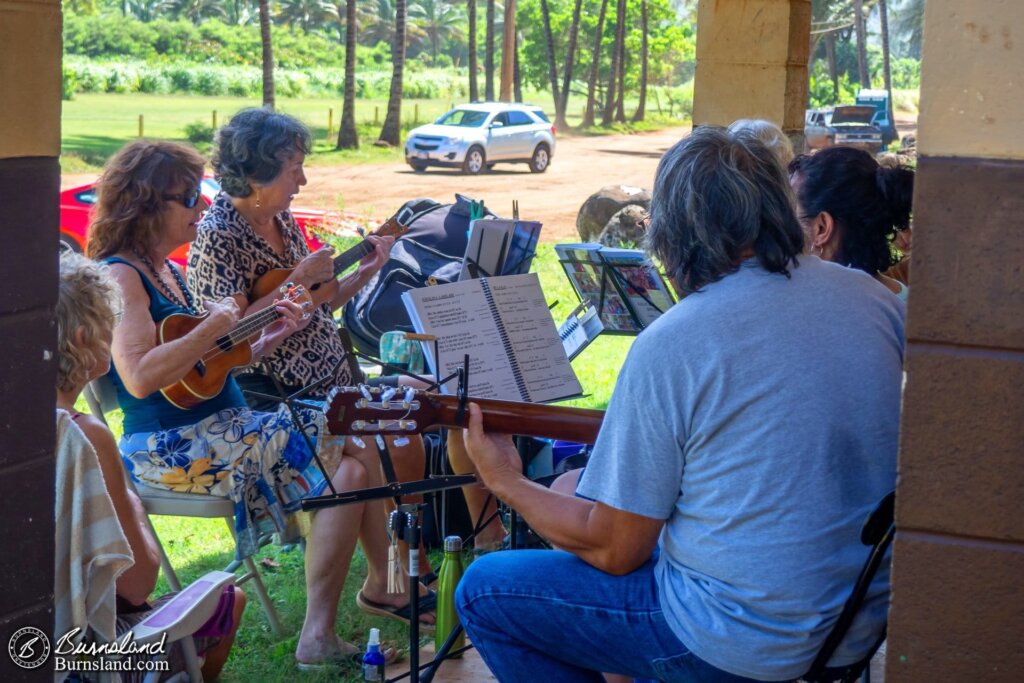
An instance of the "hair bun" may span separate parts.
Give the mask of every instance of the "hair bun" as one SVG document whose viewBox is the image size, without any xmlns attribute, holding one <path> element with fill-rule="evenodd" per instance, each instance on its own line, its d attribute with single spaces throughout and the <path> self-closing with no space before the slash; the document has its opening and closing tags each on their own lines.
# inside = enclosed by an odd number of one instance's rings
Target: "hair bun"
<svg viewBox="0 0 1024 683">
<path fill-rule="evenodd" d="M 909 227 L 912 209 L 914 172 L 908 168 L 880 166 L 875 170 L 875 182 L 883 200 L 883 204 L 891 218 L 891 224 L 898 230 L 903 230 Z"/>
</svg>

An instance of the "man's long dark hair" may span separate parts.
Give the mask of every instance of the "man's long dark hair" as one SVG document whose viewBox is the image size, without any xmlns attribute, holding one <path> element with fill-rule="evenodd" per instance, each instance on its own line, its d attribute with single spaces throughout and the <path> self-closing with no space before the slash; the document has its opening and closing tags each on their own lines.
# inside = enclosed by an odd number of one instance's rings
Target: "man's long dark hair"
<svg viewBox="0 0 1024 683">
<path fill-rule="evenodd" d="M 645 239 L 645 246 L 649 253 L 660 261 L 668 274 L 682 290 L 693 292 L 737 270 L 746 254 L 751 252 L 766 271 L 787 275 L 803 248 L 804 236 L 794 211 L 792 194 L 786 173 L 775 155 L 767 146 L 745 131 L 730 132 L 724 128 L 701 126 L 667 151 L 659 163 L 652 197 L 651 220 Z"/>
</svg>

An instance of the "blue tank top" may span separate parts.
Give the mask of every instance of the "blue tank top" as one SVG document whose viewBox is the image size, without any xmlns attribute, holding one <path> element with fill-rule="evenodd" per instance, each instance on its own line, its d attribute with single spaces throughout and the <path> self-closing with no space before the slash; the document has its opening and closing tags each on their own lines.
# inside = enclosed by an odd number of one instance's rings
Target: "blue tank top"
<svg viewBox="0 0 1024 683">
<path fill-rule="evenodd" d="M 215 397 L 191 409 L 185 410 L 175 407 L 158 391 L 142 399 L 137 398 L 127 391 L 113 362 L 108 376 L 116 389 L 118 402 L 124 413 L 124 434 L 131 434 L 152 432 L 194 424 L 221 410 L 246 406 L 245 400 L 233 376 L 229 375 L 222 391 Z M 189 312 L 163 295 L 137 267 L 120 257 L 108 257 L 102 261 L 109 264 L 117 263 L 130 266 L 138 272 L 144 287 L 150 299 L 149 311 L 154 322 L 158 323 L 172 314 Z"/>
</svg>

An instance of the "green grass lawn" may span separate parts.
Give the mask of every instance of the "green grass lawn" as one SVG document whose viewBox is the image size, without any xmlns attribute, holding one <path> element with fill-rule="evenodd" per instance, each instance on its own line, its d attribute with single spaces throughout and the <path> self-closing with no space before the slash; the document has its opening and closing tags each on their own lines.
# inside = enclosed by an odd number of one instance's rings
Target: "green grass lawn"
<svg viewBox="0 0 1024 683">
<path fill-rule="evenodd" d="M 303 619 L 306 598 L 301 549 L 286 550 L 270 545 L 258 556 L 264 580 L 288 635 L 280 640 L 272 634 L 265 616 L 253 592 L 249 590 L 249 602 L 235 647 L 220 680 L 230 683 L 254 681 L 339 681 L 338 673 L 310 673 L 298 671 L 294 665 L 294 651 Z M 154 525 L 182 581 L 188 582 L 211 570 L 223 569 L 232 558 L 233 542 L 224 521 L 154 516 Z M 576 406 L 602 408 L 606 406 L 632 337 L 600 337 L 572 363 L 588 396 L 571 403 Z M 365 576 L 365 557 L 357 550 L 341 600 L 336 629 L 341 638 L 363 644 L 371 626 L 382 628 L 382 638 L 407 648 L 407 627 L 395 621 L 368 617 L 355 607 L 355 596 Z M 559 265 L 551 244 L 540 244 L 533 268 L 539 275 L 549 303 L 557 302 L 552 315 L 561 322 L 578 301 Z M 354 683 L 361 680 L 361 673 L 354 667 L 341 673 L 340 680 Z M 120 413 L 114 412 L 107 416 L 112 428 L 119 436 L 121 428 Z M 169 589 L 161 576 L 157 594 Z M 79 410 L 87 410 L 84 399 L 79 401 Z M 426 644 L 431 636 L 424 636 L 421 643 Z"/>
</svg>

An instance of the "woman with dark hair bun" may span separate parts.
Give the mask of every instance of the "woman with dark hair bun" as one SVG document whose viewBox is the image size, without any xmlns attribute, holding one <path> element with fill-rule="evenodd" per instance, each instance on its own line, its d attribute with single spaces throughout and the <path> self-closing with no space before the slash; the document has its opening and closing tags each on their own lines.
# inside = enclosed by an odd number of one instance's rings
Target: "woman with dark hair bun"
<svg viewBox="0 0 1024 683">
<path fill-rule="evenodd" d="M 883 167 L 867 152 L 849 147 L 832 147 L 811 155 L 799 155 L 789 165 L 790 178 L 796 197 L 798 214 L 806 235 L 808 252 L 824 259 L 862 270 L 873 276 L 904 300 L 908 291 L 905 285 L 882 274 L 896 263 L 891 246 L 896 235 L 910 226 L 914 173 L 911 169 Z"/>
</svg>

